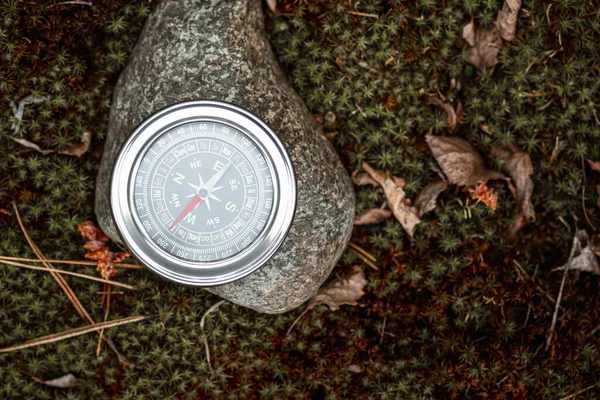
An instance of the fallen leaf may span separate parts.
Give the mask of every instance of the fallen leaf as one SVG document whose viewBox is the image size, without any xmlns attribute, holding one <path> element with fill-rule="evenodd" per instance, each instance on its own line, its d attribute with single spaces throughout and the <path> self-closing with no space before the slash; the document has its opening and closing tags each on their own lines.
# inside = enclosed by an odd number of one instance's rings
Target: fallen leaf
<svg viewBox="0 0 600 400">
<path fill-rule="evenodd" d="M 598 256 L 600 256 L 600 235 L 598 234 L 594 234 L 591 239 L 590 244 L 590 249 Z"/>
<path fill-rule="evenodd" d="M 337 279 L 319 289 L 315 295 L 308 301 L 307 311 L 321 304 L 325 304 L 329 306 L 332 311 L 338 310 L 340 306 L 345 304 L 352 305 L 356 305 L 358 300 L 364 295 L 363 289 L 367 282 L 364 273 L 363 269 L 357 266 L 353 266 L 351 274 L 345 279 Z"/>
<path fill-rule="evenodd" d="M 592 170 L 600 172 L 600 162 L 596 161 L 588 160 L 587 161 L 590 166 L 590 167 Z"/>
<path fill-rule="evenodd" d="M 482 182 L 472 186 L 467 187 L 467 192 L 471 193 L 471 197 L 476 200 L 481 201 L 493 210 L 496 210 L 497 206 L 498 197 L 491 187 L 487 187 L 486 182 Z"/>
<path fill-rule="evenodd" d="M 403 189 L 405 183 L 404 179 L 392 176 L 389 171 L 383 171 L 375 170 L 364 161 L 362 167 L 382 188 L 387 199 L 389 205 L 395 218 L 399 221 L 411 238 L 414 234 L 417 225 L 420 221 L 416 208 L 410 205 L 405 197 L 405 193 Z"/>
<path fill-rule="evenodd" d="M 417 214 L 421 216 L 426 213 L 435 209 L 437 197 L 444 191 L 447 189 L 447 183 L 442 180 L 437 180 L 424 187 L 418 196 L 414 203 L 414 205 L 417 210 Z"/>
<path fill-rule="evenodd" d="M 45 381 L 32 375 L 32 379 L 37 382 L 51 387 L 58 388 L 71 388 L 79 385 L 80 384 L 79 380 L 71 373 L 63 376 L 52 380 L 47 380 Z"/>
<path fill-rule="evenodd" d="M 516 30 L 517 18 L 519 10 L 521 6 L 521 0 L 505 0 L 503 7 L 498 14 L 496 22 L 500 35 L 503 39 L 507 41 L 513 41 L 516 37 Z"/>
<path fill-rule="evenodd" d="M 59 152 L 59 154 L 68 155 L 79 157 L 88 151 L 89 147 L 91 143 L 91 131 L 85 131 L 82 136 L 81 143 L 74 143 L 70 145 L 68 149 L 63 151 Z"/>
<path fill-rule="evenodd" d="M 440 108 L 446 113 L 447 117 L 447 123 L 448 131 L 452 132 L 455 127 L 457 123 L 457 116 L 455 111 L 453 107 L 450 103 L 443 101 L 437 97 L 433 96 L 427 96 L 424 98 L 424 102 L 429 105 L 434 105 Z"/>
<path fill-rule="evenodd" d="M 0 212 L 1 214 L 10 215 L 8 216 L 12 215 L 8 209 L 4 208 L 0 208 Z"/>
<path fill-rule="evenodd" d="M 276 13 L 277 4 L 277 0 L 267 0 L 267 4 L 270 10 L 274 13 Z"/>
<path fill-rule="evenodd" d="M 373 186 L 379 186 L 379 185 L 376 180 L 373 179 L 368 173 L 364 172 L 355 171 L 351 174 L 351 178 L 354 184 L 360 186 L 369 184 Z"/>
<path fill-rule="evenodd" d="M 32 95 L 26 97 L 19 101 L 18 106 L 12 101 L 10 103 L 13 113 L 13 115 L 16 121 L 12 122 L 11 128 L 14 134 L 17 134 L 20 128 L 20 127 L 24 113 L 25 106 L 31 104 L 38 104 L 50 99 L 50 96 L 44 96 L 36 97 Z"/>
<path fill-rule="evenodd" d="M 354 224 L 357 225 L 375 224 L 383 221 L 391 217 L 393 213 L 389 210 L 380 208 L 374 208 L 372 209 L 366 210 L 360 214 L 356 216 L 355 215 Z"/>
<path fill-rule="evenodd" d="M 462 138 L 453 136 L 449 137 L 443 137 L 431 135 L 426 135 L 426 141 L 436 160 L 450 183 L 462 186 L 471 186 L 481 182 L 487 182 L 488 180 L 499 179 L 507 180 L 507 177 L 502 174 L 495 171 L 491 171 L 487 169 L 483 160 L 472 145 Z"/>
<path fill-rule="evenodd" d="M 325 135 L 328 141 L 333 142 L 334 138 L 340 133 L 337 131 L 332 131 L 334 132 L 329 132 L 325 133 Z"/>
<path fill-rule="evenodd" d="M 348 367 L 348 371 L 355 373 L 361 373 L 362 371 L 362 370 L 358 365 L 354 364 L 350 364 Z"/>
<path fill-rule="evenodd" d="M 37 151 L 42 154 L 45 155 L 55 152 L 52 150 L 46 149 L 42 149 L 36 144 L 32 142 L 25 139 L 19 138 L 17 138 L 13 136 L 9 136 L 11 139 L 23 146 L 30 149 Z"/>
<path fill-rule="evenodd" d="M 475 27 L 473 20 L 463 28 L 463 37 L 470 46 L 467 51 L 467 61 L 473 65 L 478 69 L 490 68 L 494 66 L 498 63 L 497 57 L 501 43 L 501 40 L 498 29 L 494 23 L 489 27 Z"/>
<path fill-rule="evenodd" d="M 519 229 L 527 223 L 535 221 L 535 214 L 531 198 L 533 191 L 533 182 L 530 177 L 534 172 L 533 166 L 529 155 L 513 147 L 510 148 L 497 146 L 492 146 L 491 153 L 492 156 L 498 156 L 504 161 L 503 170 L 509 174 L 516 186 L 516 196 L 517 204 L 514 210 L 515 224 L 512 229 L 514 234 Z"/>
<path fill-rule="evenodd" d="M 117 272 L 114 264 L 122 261 L 131 255 L 128 253 L 119 252 L 115 253 L 109 250 L 105 243 L 110 239 L 96 227 L 92 221 L 87 221 L 82 223 L 78 226 L 78 230 L 86 242 L 83 247 L 89 251 L 83 257 L 97 261 L 97 271 L 100 271 L 101 277 L 108 280 L 113 277 Z"/>
<path fill-rule="evenodd" d="M 573 241 L 574 253 L 573 259 L 568 267 L 569 270 L 577 270 L 591 272 L 597 275 L 600 274 L 600 266 L 596 255 L 593 250 L 598 244 L 598 238 L 594 238 L 599 235 L 594 235 L 590 243 L 589 236 L 585 230 L 581 230 L 576 233 Z M 568 266 L 564 265 L 553 270 L 563 270 Z"/>
</svg>

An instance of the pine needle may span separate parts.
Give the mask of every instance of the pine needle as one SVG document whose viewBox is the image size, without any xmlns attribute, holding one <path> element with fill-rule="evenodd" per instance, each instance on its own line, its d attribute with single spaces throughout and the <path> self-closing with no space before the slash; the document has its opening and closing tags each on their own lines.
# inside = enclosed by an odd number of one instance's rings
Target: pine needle
<svg viewBox="0 0 600 400">
<path fill-rule="evenodd" d="M 54 260 L 46 259 L 45 261 L 50 263 L 63 264 L 74 265 L 97 266 L 97 262 L 91 261 L 64 260 Z M 43 262 L 42 260 L 18 257 L 1 256 L 0 254 L 0 259 L 15 261 L 32 262 L 39 262 L 37 263 Z M 131 269 L 141 269 L 142 267 L 138 265 L 133 264 L 121 263 L 115 263 L 114 267 L 118 268 Z"/>
<path fill-rule="evenodd" d="M 45 336 L 6 348 L 0 349 L 0 353 L 4 353 L 27 348 L 55 342 L 86 334 L 92 332 L 117 326 L 152 318 L 149 316 L 134 316 L 97 324 L 93 324 L 82 327 L 72 329 L 62 332 Z"/>
</svg>

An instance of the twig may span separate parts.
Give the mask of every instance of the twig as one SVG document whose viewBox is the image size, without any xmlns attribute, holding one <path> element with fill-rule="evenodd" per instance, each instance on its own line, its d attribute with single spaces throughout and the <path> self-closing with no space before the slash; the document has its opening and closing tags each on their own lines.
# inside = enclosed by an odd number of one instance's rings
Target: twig
<svg viewBox="0 0 600 400">
<path fill-rule="evenodd" d="M 585 160 L 583 156 L 581 157 L 582 167 L 583 178 L 582 193 L 582 200 L 581 200 L 583 212 L 586 219 L 586 220 L 591 227 L 596 231 L 597 229 L 590 220 L 587 213 L 585 205 L 585 191 L 587 183 L 587 180 L 585 170 Z"/>
<path fill-rule="evenodd" d="M 135 287 L 130 285 L 117 282 L 83 274 L 58 269 L 54 268 L 52 269 L 48 268 L 29 265 L 16 262 L 10 261 L 4 259 L 0 259 L 0 264 L 4 264 L 16 266 L 28 269 L 46 271 L 53 273 L 57 273 L 67 275 L 75 276 L 81 278 L 87 279 L 125 288 L 132 290 L 135 290 Z"/>
<path fill-rule="evenodd" d="M 45 259 L 44 261 L 52 263 L 60 264 L 79 265 L 93 266 L 97 266 L 97 262 L 89 261 L 65 260 L 57 260 Z M 43 262 L 42 260 L 18 257 L 0 256 L 0 260 L 2 259 L 15 261 L 34 262 L 39 262 L 37 263 Z M 113 266 L 117 268 L 134 269 L 141 269 L 142 267 L 138 265 L 133 264 L 119 263 L 115 263 Z"/>
<path fill-rule="evenodd" d="M 73 4 L 84 5 L 92 6 L 94 4 L 90 1 L 74 0 L 70 0 L 72 1 L 66 1 L 52 5 L 51 5 L 47 8 L 52 8 L 57 7 L 63 5 Z"/>
<path fill-rule="evenodd" d="M 104 317 L 104 322 L 108 321 L 107 320 L 110 309 L 111 291 L 111 286 L 107 286 L 107 284 L 105 284 L 106 294 L 106 309 Z M 100 356 L 102 340 L 104 335 L 104 329 L 100 330 L 99 338 L 97 347 L 96 356 L 98 357 Z"/>
<path fill-rule="evenodd" d="M 378 19 L 380 15 L 376 14 L 371 14 L 354 11 L 351 10 L 346 12 L 349 14 L 360 16 L 369 17 Z"/>
<path fill-rule="evenodd" d="M 216 310 L 219 306 L 225 302 L 225 300 L 221 300 L 209 308 L 203 315 L 201 319 L 200 326 L 203 336 L 204 343 L 207 357 L 207 361 L 210 372 L 212 376 L 214 376 L 214 372 L 211 365 L 210 358 L 210 353 L 209 348 L 208 341 L 204 328 L 206 316 L 210 313 Z"/>
<path fill-rule="evenodd" d="M 529 279 L 536 285 L 536 289 L 547 297 L 552 303 L 556 303 L 556 300 L 552 297 L 530 276 L 516 260 L 513 260 L 514 264 L 517 266 L 521 273 L 527 277 Z"/>
<path fill-rule="evenodd" d="M 573 243 L 569 257 L 565 267 L 562 280 L 553 315 L 551 326 L 546 338 L 546 345 L 545 350 L 547 351 L 551 344 L 553 335 L 555 331 L 555 327 L 558 315 L 559 308 L 568 271 L 572 262 L 579 240 L 575 238 L 573 241 Z"/>
<path fill-rule="evenodd" d="M 562 398 L 559 400 L 567 400 L 572 398 L 593 388 L 596 386 L 595 384 L 580 390 L 572 394 Z"/>
<path fill-rule="evenodd" d="M 0 353 L 3 353 L 12 351 L 41 345 L 56 342 L 96 331 L 143 320 L 151 318 L 149 316 L 134 316 L 103 323 L 87 325 L 87 326 L 76 328 L 55 334 L 48 335 L 13 346 L 2 349 L 0 349 Z"/>
<path fill-rule="evenodd" d="M 308 306 L 294 321 L 291 325 L 286 332 L 286 336 L 289 335 L 289 334 L 293 328 L 297 323 L 309 310 Z"/>
</svg>

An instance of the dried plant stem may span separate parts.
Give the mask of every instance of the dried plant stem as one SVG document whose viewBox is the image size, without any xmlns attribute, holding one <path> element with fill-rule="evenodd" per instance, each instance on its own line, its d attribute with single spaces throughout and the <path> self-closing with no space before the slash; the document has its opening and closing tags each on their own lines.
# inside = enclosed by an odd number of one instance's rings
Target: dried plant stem
<svg viewBox="0 0 600 400">
<path fill-rule="evenodd" d="M 293 322 L 286 332 L 286 336 L 289 335 L 289 334 L 293 328 L 297 323 L 309 310 L 308 306 Z"/>
<path fill-rule="evenodd" d="M 519 271 L 536 285 L 536 289 L 541 293 L 545 295 L 552 303 L 556 303 L 556 300 L 551 296 L 542 288 L 541 287 L 523 268 L 516 260 L 513 260 L 513 263 L 518 267 Z"/>
<path fill-rule="evenodd" d="M 211 375 L 214 376 L 214 372 L 211 365 L 210 357 L 210 353 L 207 335 L 204 329 L 205 321 L 207 315 L 216 310 L 219 306 L 225 302 L 225 300 L 221 300 L 209 308 L 203 315 L 201 319 L 200 326 L 203 336 L 204 343 L 206 352 L 208 366 L 210 371 Z"/>
<path fill-rule="evenodd" d="M 57 7 L 57 6 L 73 4 L 80 5 L 86 5 L 91 6 L 94 4 L 90 1 L 75 0 L 71 0 L 69 1 L 65 1 L 49 6 L 49 8 Z"/>
<path fill-rule="evenodd" d="M 371 14 L 354 11 L 351 10 L 346 12 L 349 14 L 360 16 L 369 17 L 378 19 L 380 15 L 376 14 Z"/>
<path fill-rule="evenodd" d="M 12 351 L 41 345 L 55 342 L 78 336 L 92 332 L 113 327 L 143 320 L 151 318 L 148 316 L 134 316 L 107 322 L 105 323 L 93 324 L 82 327 L 69 330 L 55 334 L 49 335 L 25 342 L 21 344 L 5 348 L 0 350 L 0 353 L 3 353 Z"/>
<path fill-rule="evenodd" d="M 375 269 L 373 270 L 378 270 L 378 267 L 369 259 L 370 257 L 373 261 L 377 261 L 376 260 L 372 255 L 361 248 L 355 244 L 351 242 L 350 241 L 349 246 L 350 250 L 356 255 L 366 264 L 371 268 Z"/>
<path fill-rule="evenodd" d="M 60 274 L 69 275 L 90 280 L 121 287 L 126 288 L 131 290 L 135 290 L 134 286 L 129 285 L 96 277 L 64 270 L 56 269 L 57 268 L 52 269 L 48 268 L 29 265 L 16 262 L 10 261 L 4 259 L 0 259 L 0 264 L 4 264 L 16 266 L 28 269 L 45 271 L 58 273 Z"/>
<path fill-rule="evenodd" d="M 595 387 L 597 385 L 593 384 L 595 385 L 591 385 L 572 394 L 562 398 L 559 400 L 568 400 Z"/>
<path fill-rule="evenodd" d="M 106 309 L 103 322 L 106 323 L 108 318 L 108 316 L 110 309 L 111 291 L 111 287 L 106 284 L 105 284 L 105 288 L 106 294 L 102 296 L 106 296 Z M 100 331 L 98 343 L 97 348 L 96 356 L 99 357 L 101 349 L 102 340 L 104 335 L 104 329 L 101 329 Z"/>
<path fill-rule="evenodd" d="M 569 257 L 565 267 L 561 284 L 554 311 L 551 325 L 546 338 L 546 343 L 545 350 L 547 351 L 551 345 L 553 336 L 555 331 L 555 327 L 557 320 L 559 309 L 560 304 L 562 297 L 568 271 L 574 257 L 575 251 L 579 242 L 576 238 L 573 243 Z"/>
<path fill-rule="evenodd" d="M 581 201 L 582 205 L 582 209 L 586 220 L 591 227 L 596 231 L 597 229 L 590 220 L 587 213 L 585 205 L 585 191 L 587 184 L 587 180 L 585 170 L 585 159 L 582 155 L 581 159 L 582 167 L 583 178 L 582 193 L 582 197 Z"/>
<path fill-rule="evenodd" d="M 356 244 L 352 242 L 350 242 L 349 241 L 348 246 L 364 255 L 366 257 L 370 259 L 371 261 L 376 262 L 377 262 L 377 259 L 371 254 Z"/>
<path fill-rule="evenodd" d="M 91 266 L 97 266 L 97 262 L 91 261 L 62 260 L 55 260 L 45 259 L 46 262 L 58 264 L 80 265 Z M 43 260 L 18 257 L 0 256 L 0 260 L 22 261 L 25 262 L 35 262 L 39 263 L 43 262 Z M 117 268 L 132 269 L 141 269 L 142 267 L 138 265 L 133 264 L 119 263 L 112 265 Z"/>
</svg>

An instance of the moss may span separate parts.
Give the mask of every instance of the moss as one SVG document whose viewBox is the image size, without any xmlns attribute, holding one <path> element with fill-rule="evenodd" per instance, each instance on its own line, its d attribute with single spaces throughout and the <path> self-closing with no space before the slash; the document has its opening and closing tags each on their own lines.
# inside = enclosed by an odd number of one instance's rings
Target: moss
<svg viewBox="0 0 600 400">
<path fill-rule="evenodd" d="M 598 323 L 598 281 L 585 274 L 567 280 L 554 346 L 547 352 L 542 350 L 554 307 L 536 285 L 520 276 L 511 261 L 517 259 L 552 297 L 559 291 L 561 275 L 550 271 L 566 260 L 575 224 L 587 227 L 581 206 L 583 181 L 588 183 L 584 201 L 590 221 L 600 227 L 595 186 L 599 178 L 588 169 L 584 180 L 581 157 L 600 160 L 600 127 L 597 123 L 599 8 L 591 2 L 525 0 L 519 17 L 517 41 L 503 46 L 495 71 L 477 71 L 467 64 L 461 28 L 472 18 L 484 26 L 493 22 L 502 1 L 390 1 L 342 2 L 318 0 L 307 2 L 280 1 L 281 16 L 267 20 L 272 44 L 291 82 L 314 114 L 323 115 L 325 131 L 338 131 L 333 143 L 350 172 L 364 161 L 407 179 L 405 190 L 412 198 L 436 175 L 423 137 L 430 131 L 441 134 L 447 129 L 444 115 L 420 102 L 421 93 L 441 93 L 464 104 L 464 116 L 454 131 L 487 155 L 491 144 L 515 144 L 532 154 L 537 222 L 522 229 L 515 243 L 505 239 L 512 222 L 513 200 L 503 183 L 492 184 L 500 199 L 496 212 L 469 200 L 468 194 L 453 187 L 442 195 L 435 210 L 425 217 L 411 243 L 396 220 L 355 228 L 353 240 L 379 258 L 379 271 L 369 270 L 367 292 L 357 307 L 345 306 L 333 313 L 321 305 L 307 314 L 287 337 L 284 333 L 301 310 L 280 316 L 261 315 L 227 303 L 207 317 L 206 325 L 213 375 L 207 363 L 200 324 L 203 312 L 219 299 L 202 291 L 170 284 L 145 271 L 121 271 L 115 279 L 139 287 L 113 296 L 110 318 L 141 314 L 154 314 L 153 320 L 107 330 L 118 347 L 138 368 L 125 367 L 106 346 L 96 358 L 97 334 L 0 355 L 0 398 L 340 398 L 474 398 L 484 393 L 495 398 L 561 398 L 596 383 L 598 335 L 587 336 Z M 31 236 L 48 258 L 82 259 L 84 253 L 76 224 L 93 217 L 93 184 L 102 149 L 113 85 L 154 2 L 112 0 L 86 5 L 55 5 L 54 1 L 25 2 L 5 0 L 0 5 L 0 209 L 15 199 Z M 0 269 L 0 347 L 84 324 L 50 275 L 2 265 Z M 62 150 L 90 129 L 94 142 L 83 158 L 28 152 L 9 138 L 15 121 L 9 104 L 31 95 L 50 99 L 27 106 L 17 134 L 46 148 Z M 32 257 L 13 216 L 0 214 L 0 254 Z M 99 285 L 65 277 L 96 322 L 104 318 Z M 71 371 L 85 382 L 78 388 L 58 391 L 32 382 L 28 375 L 52 379 Z M 357 212 L 381 205 L 385 198 L 379 188 L 357 187 Z M 341 267 L 361 262 L 349 251 L 340 260 Z M 598 386 L 578 397 L 597 398 Z M 488 159 L 490 168 L 500 169 L 500 160 Z M 357 374 L 347 368 L 353 363 L 363 371 Z M 460 92 L 452 89 L 452 79 L 462 85 Z M 93 275 L 93 266 L 76 270 Z M 356 10 L 379 18 L 355 15 Z"/>
</svg>

